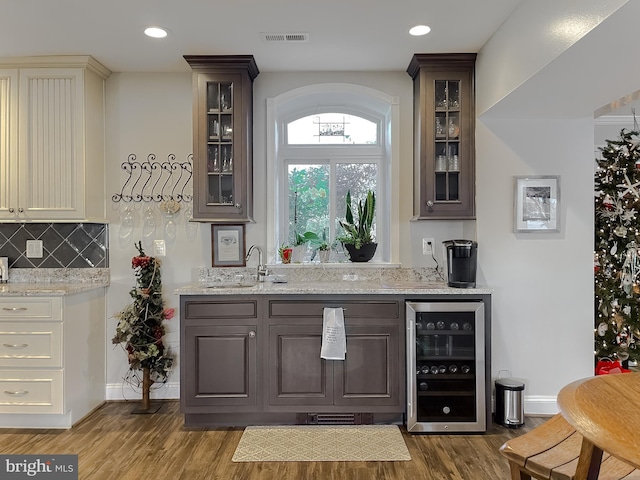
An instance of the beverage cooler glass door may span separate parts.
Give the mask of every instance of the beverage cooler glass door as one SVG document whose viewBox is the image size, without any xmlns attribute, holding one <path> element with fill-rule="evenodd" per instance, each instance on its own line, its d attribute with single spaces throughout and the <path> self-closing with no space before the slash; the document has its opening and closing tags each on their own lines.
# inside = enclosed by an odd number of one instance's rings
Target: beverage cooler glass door
<svg viewBox="0 0 640 480">
<path fill-rule="evenodd" d="M 407 430 L 414 433 L 425 432 L 486 432 L 485 353 L 484 337 L 485 333 L 484 302 L 406 302 L 407 376 Z"/>
</svg>

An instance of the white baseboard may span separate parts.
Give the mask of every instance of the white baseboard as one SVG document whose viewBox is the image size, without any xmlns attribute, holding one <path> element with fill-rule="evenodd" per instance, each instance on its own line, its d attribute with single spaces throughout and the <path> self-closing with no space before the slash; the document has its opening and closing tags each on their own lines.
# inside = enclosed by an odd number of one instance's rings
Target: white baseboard
<svg viewBox="0 0 640 480">
<path fill-rule="evenodd" d="M 524 407 L 525 415 L 534 416 L 552 416 L 559 413 L 556 396 L 540 396 L 534 395 L 528 396 L 524 395 Z"/>
<path fill-rule="evenodd" d="M 107 384 L 106 389 L 106 401 L 130 400 L 128 401 L 141 399 L 141 393 L 140 389 L 132 388 L 131 385 L 125 383 L 123 384 Z M 177 382 L 169 382 L 158 386 L 152 386 L 150 393 L 150 399 L 180 399 L 180 384 Z"/>
</svg>

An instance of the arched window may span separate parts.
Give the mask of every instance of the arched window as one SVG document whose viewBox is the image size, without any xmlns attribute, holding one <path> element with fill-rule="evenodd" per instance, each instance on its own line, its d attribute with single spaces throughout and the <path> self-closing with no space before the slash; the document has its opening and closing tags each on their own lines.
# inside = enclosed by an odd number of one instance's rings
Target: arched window
<svg viewBox="0 0 640 480">
<path fill-rule="evenodd" d="M 383 101 L 369 89 L 352 85 L 331 84 L 311 86 L 277 98 L 281 102 L 268 102 L 268 115 L 273 127 L 273 160 L 268 163 L 274 167 L 273 178 L 277 179 L 269 196 L 274 199 L 272 240 L 276 246 L 295 243 L 296 235 L 312 232 L 331 243 L 343 233 L 339 223 L 345 217 L 347 192 L 350 192 L 353 206 L 366 197 L 368 189 L 376 194 L 376 215 L 374 231 L 378 247 L 374 261 L 390 261 L 390 210 L 389 206 L 390 178 L 390 141 L 388 137 L 390 118 L 390 102 Z"/>
</svg>

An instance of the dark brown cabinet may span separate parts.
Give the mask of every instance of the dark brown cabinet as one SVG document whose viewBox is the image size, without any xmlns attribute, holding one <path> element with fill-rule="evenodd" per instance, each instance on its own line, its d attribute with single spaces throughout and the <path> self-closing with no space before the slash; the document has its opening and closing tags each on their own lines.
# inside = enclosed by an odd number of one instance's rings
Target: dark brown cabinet
<svg viewBox="0 0 640 480">
<path fill-rule="evenodd" d="M 218 412 L 249 412 L 257 410 L 259 400 L 257 367 L 258 363 L 258 305 L 256 300 L 220 300 L 209 298 L 182 302 L 183 316 L 181 323 L 181 379 L 181 408 L 184 413 L 208 413 L 213 407 Z"/>
<path fill-rule="evenodd" d="M 401 358 L 402 319 L 398 302 L 371 300 L 367 301 L 340 299 L 335 298 L 320 300 L 269 300 L 269 315 L 265 322 L 268 338 L 266 367 L 268 379 L 267 409 L 273 411 L 293 408 L 296 412 L 307 412 L 312 405 L 317 411 L 346 412 L 402 412 L 404 395 Z M 345 360 L 326 360 L 321 358 L 323 308 L 338 306 L 344 307 L 347 350 Z"/>
<path fill-rule="evenodd" d="M 193 97 L 194 169 L 193 192 L 194 196 L 193 219 L 198 221 L 215 222 L 239 222 L 244 223 L 253 221 L 252 176 L 253 81 L 259 72 L 252 55 L 239 56 L 219 55 L 215 56 L 185 56 L 193 71 Z"/>
<path fill-rule="evenodd" d="M 475 95 L 474 88 L 475 54 L 415 54 L 407 70 L 414 83 L 414 219 L 475 219 Z"/>
<path fill-rule="evenodd" d="M 368 421 L 401 421 L 405 410 L 404 304 L 396 299 L 382 301 L 372 297 L 276 296 L 261 296 L 254 298 L 231 296 L 198 296 L 181 296 L 181 407 L 187 425 L 245 425 L 252 422 L 289 424 L 307 422 L 309 417 L 318 418 L 328 414 L 333 420 L 367 414 Z M 344 307 L 347 344 L 346 360 L 342 361 L 321 359 L 323 308 Z"/>
</svg>

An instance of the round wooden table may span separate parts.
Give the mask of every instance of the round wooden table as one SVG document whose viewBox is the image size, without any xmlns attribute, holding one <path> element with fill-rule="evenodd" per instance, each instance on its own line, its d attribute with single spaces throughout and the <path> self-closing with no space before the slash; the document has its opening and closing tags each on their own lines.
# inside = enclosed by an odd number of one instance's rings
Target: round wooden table
<svg viewBox="0 0 640 480">
<path fill-rule="evenodd" d="M 640 372 L 636 373 L 612 374 L 592 377 L 574 382 L 564 387 L 558 395 L 558 406 L 563 416 L 584 438 L 580 462 L 584 468 L 591 468 L 599 462 L 604 451 L 632 465 L 636 468 L 640 468 Z M 583 478 L 592 478 L 587 472 Z"/>
</svg>

